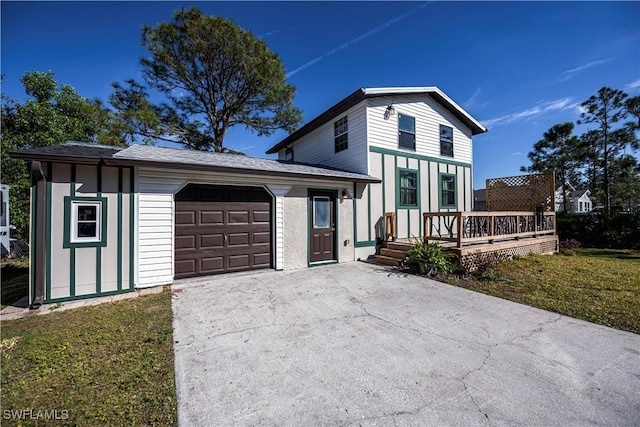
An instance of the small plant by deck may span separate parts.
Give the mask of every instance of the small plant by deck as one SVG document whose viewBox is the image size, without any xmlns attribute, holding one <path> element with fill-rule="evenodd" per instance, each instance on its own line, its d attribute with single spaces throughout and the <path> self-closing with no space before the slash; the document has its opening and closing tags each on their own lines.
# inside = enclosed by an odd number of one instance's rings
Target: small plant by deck
<svg viewBox="0 0 640 427">
<path fill-rule="evenodd" d="M 22 419 L 2 420 L 9 425 L 127 425 L 177 425 L 177 419 L 172 332 L 171 296 L 169 290 L 158 294 L 11 321 L 2 321 L 1 367 L 2 371 L 1 384 L 2 390 L 1 413 L 20 417 L 22 410 Z M 30 419 L 39 413 L 59 416 L 58 420 Z"/>
<path fill-rule="evenodd" d="M 447 273 L 452 272 L 454 268 L 453 261 L 455 255 L 446 252 L 440 244 L 432 243 L 427 243 L 420 241 L 416 241 L 407 253 L 405 261 L 406 266 L 417 269 L 421 275 L 431 275 L 438 272 Z"/>
</svg>

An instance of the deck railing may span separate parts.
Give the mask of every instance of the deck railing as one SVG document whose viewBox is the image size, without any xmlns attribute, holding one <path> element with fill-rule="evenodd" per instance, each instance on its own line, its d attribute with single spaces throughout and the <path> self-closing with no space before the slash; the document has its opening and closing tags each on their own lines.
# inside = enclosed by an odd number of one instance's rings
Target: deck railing
<svg viewBox="0 0 640 427">
<path fill-rule="evenodd" d="M 424 241 L 431 240 L 455 242 L 459 249 L 465 244 L 486 241 L 490 243 L 496 240 L 511 239 L 551 234 L 556 234 L 556 221 L 555 212 L 435 212 L 423 213 Z"/>
</svg>

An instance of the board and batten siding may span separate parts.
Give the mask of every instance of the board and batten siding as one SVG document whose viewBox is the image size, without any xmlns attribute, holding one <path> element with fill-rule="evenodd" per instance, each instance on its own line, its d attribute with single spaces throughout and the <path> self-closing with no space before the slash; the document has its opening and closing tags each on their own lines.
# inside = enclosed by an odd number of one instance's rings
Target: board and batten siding
<svg viewBox="0 0 640 427">
<path fill-rule="evenodd" d="M 44 163 L 48 178 L 46 199 L 45 252 L 44 280 L 45 284 L 44 303 L 50 303 L 134 291 L 134 276 L 133 237 L 134 221 L 132 168 L 60 163 Z M 65 211 L 65 200 L 81 202 L 84 198 L 104 200 L 101 218 L 105 225 L 103 238 L 104 244 L 81 244 L 71 243 L 71 213 Z"/>
<path fill-rule="evenodd" d="M 363 101 L 299 139 L 292 145 L 294 161 L 315 164 L 320 164 L 359 173 L 368 174 L 367 156 L 367 138 L 365 101 Z M 344 117 L 348 116 L 348 148 L 335 154 L 334 122 Z M 285 155 L 284 147 L 278 154 L 278 159 L 283 160 Z"/>
<path fill-rule="evenodd" d="M 371 98 L 367 100 L 367 122 L 366 126 L 369 146 L 410 153 L 436 158 L 470 164 L 472 163 L 472 137 L 471 130 L 437 102 L 427 95 L 401 95 L 390 99 L 389 97 Z M 416 150 L 408 150 L 398 147 L 398 114 L 404 114 L 415 118 L 416 134 Z M 450 126 L 453 130 L 454 157 L 440 156 L 440 125 Z M 397 113 L 384 119 L 386 109 L 391 103 Z"/>
<path fill-rule="evenodd" d="M 381 184 L 370 184 L 365 187 L 362 198 L 355 200 L 355 234 L 356 248 L 375 246 L 377 238 L 384 238 L 385 228 L 385 213 L 390 212 L 396 214 L 398 238 L 408 238 L 422 236 L 423 232 L 422 213 L 427 212 L 463 210 L 469 212 L 472 208 L 472 178 L 471 165 L 457 162 L 441 160 L 406 152 L 377 147 L 370 147 L 370 174 L 383 180 Z M 418 206 L 414 208 L 407 208 L 399 206 L 397 177 L 399 168 L 416 171 L 418 176 Z M 456 190 L 456 209 L 443 209 L 440 205 L 440 180 L 442 174 L 455 176 Z M 365 254 L 362 250 L 357 254 Z"/>
</svg>

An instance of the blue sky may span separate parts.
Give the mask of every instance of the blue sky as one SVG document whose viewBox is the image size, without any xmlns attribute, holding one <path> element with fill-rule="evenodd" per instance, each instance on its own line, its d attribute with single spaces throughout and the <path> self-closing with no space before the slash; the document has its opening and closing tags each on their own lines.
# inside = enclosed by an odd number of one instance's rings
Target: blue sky
<svg viewBox="0 0 640 427">
<path fill-rule="evenodd" d="M 486 178 L 519 174 L 519 166 L 528 164 L 526 156 L 543 132 L 555 124 L 579 119 L 579 104 L 604 86 L 625 90 L 630 95 L 640 95 L 640 2 L 179 2 L 1 2 L 1 70 L 4 75 L 2 92 L 16 100 L 25 100 L 19 77 L 27 70 L 54 71 L 58 82 L 71 84 L 84 97 L 108 100 L 112 82 L 141 77 L 138 59 L 146 53 L 140 45 L 140 27 L 170 20 L 175 9 L 194 5 L 207 13 L 226 17 L 263 39 L 280 57 L 288 73 L 288 81 L 297 88 L 294 104 L 302 110 L 305 123 L 359 87 L 437 86 L 490 129 L 488 133 L 474 138 L 474 187 L 482 188 Z M 258 157 L 285 136 L 284 131 L 269 137 L 258 137 L 242 128 L 235 128 L 224 141 L 227 146 Z M 577 127 L 577 135 L 587 128 Z"/>
</svg>

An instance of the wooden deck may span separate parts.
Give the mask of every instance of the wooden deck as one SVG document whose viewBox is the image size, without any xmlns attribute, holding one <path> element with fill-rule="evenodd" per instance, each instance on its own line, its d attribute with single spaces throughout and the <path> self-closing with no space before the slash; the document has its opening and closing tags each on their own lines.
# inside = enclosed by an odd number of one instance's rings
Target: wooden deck
<svg viewBox="0 0 640 427">
<path fill-rule="evenodd" d="M 422 238 L 425 242 L 438 242 L 449 251 L 456 254 L 466 271 L 474 271 L 496 258 L 509 258 L 531 254 L 547 254 L 557 252 L 559 245 L 555 227 L 555 212 L 432 212 L 423 214 L 424 234 Z M 400 265 L 407 252 L 416 239 L 395 239 L 395 215 L 389 212 L 386 216 L 387 233 L 379 254 L 374 258 L 378 262 L 389 265 Z"/>
</svg>

